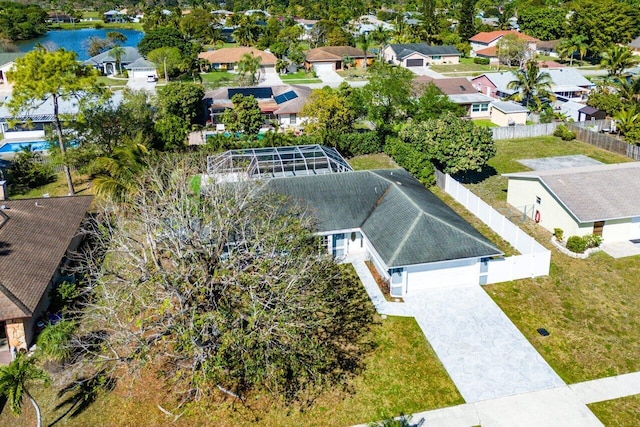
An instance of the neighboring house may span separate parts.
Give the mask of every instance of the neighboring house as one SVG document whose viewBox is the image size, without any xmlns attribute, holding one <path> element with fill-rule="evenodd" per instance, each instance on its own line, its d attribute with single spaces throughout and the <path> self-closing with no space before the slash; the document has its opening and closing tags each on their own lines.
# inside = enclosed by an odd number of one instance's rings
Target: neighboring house
<svg viewBox="0 0 640 427">
<path fill-rule="evenodd" d="M 364 256 L 370 259 L 382 277 L 390 282 L 391 296 L 400 296 L 438 287 L 480 283 L 481 265 L 490 258 L 502 256 L 502 252 L 404 169 L 353 171 L 347 168 L 329 173 L 325 168 L 318 174 L 305 172 L 299 174 L 289 173 L 283 168 L 286 176 L 263 180 L 268 191 L 288 196 L 309 209 L 317 219 L 316 232 L 320 235 L 327 250 L 339 259 L 352 255 Z M 288 158 L 303 166 L 318 155 L 306 159 L 294 156 L 293 152 L 308 147 L 281 147 L 266 155 L 263 150 L 256 149 L 258 161 L 261 157 L 274 164 L 272 168 L 279 168 L 281 158 Z M 334 158 L 336 150 L 328 149 Z M 243 154 L 251 150 L 237 150 Z"/>
<path fill-rule="evenodd" d="M 595 85 L 573 68 L 564 67 L 555 69 L 550 68 L 539 71 L 541 72 L 548 73 L 552 79 L 551 90 L 556 97 L 562 101 L 581 101 L 585 99 L 589 92 Z M 477 90 L 488 96 L 499 99 L 508 97 L 514 94 L 514 90 L 508 87 L 509 83 L 516 80 L 516 76 L 513 72 L 507 71 L 496 73 L 486 73 L 471 79 L 472 83 Z"/>
<path fill-rule="evenodd" d="M 5 139 L 4 142 L 21 141 L 33 142 L 45 139 L 45 128 L 53 125 L 54 119 L 54 108 L 52 100 L 50 96 L 45 102 L 34 102 L 31 109 L 21 117 L 14 118 L 5 105 L 0 104 L 0 139 Z M 59 100 L 59 114 L 64 117 L 68 117 L 77 115 L 79 108 L 77 100 L 73 99 Z M 119 105 L 122 100 L 122 91 L 115 91 L 109 101 L 115 105 Z M 3 101 L 9 101 L 11 96 L 7 96 Z"/>
<path fill-rule="evenodd" d="M 607 116 L 606 112 L 590 106 L 583 106 L 578 112 L 578 121 L 604 120 Z"/>
<path fill-rule="evenodd" d="M 453 102 L 464 108 L 468 117 L 475 118 L 490 118 L 490 110 L 489 106 L 495 99 L 478 92 L 468 79 L 464 78 L 447 78 L 437 79 L 427 76 L 421 76 L 414 79 L 413 84 L 418 95 L 420 92 L 420 86 L 432 83 L 436 86 Z"/>
<path fill-rule="evenodd" d="M 318 21 L 319 20 L 314 20 L 297 18 L 295 20 L 298 25 L 301 26 L 304 32 L 303 33 L 300 37 L 301 40 L 307 40 L 311 38 L 311 33 Z"/>
<path fill-rule="evenodd" d="M 236 94 L 241 94 L 245 96 L 254 96 L 257 100 L 265 119 L 265 125 L 271 125 L 275 120 L 281 128 L 297 128 L 307 119 L 298 115 L 311 93 L 311 88 L 295 85 L 278 86 L 222 88 L 206 92 L 204 99 L 206 111 L 206 115 L 209 119 L 210 124 L 215 125 L 221 123 L 219 117 L 226 109 L 234 107 L 230 99 Z"/>
<path fill-rule="evenodd" d="M 158 77 L 155 64 L 147 60 L 141 57 L 122 68 L 127 68 L 129 78 L 134 79 L 139 79 L 152 77 L 157 79 Z"/>
<path fill-rule="evenodd" d="M 481 32 L 470 38 L 469 40 L 471 47 L 471 51 L 470 56 L 481 56 L 485 55 L 489 52 L 488 48 L 495 48 L 502 38 L 507 35 L 514 35 L 527 43 L 528 50 L 534 53 L 536 52 L 538 39 L 524 34 L 514 30 L 498 30 L 500 31 Z M 495 49 L 491 51 L 495 56 Z"/>
<path fill-rule="evenodd" d="M 48 14 L 47 22 L 52 23 L 74 23 L 79 20 L 67 14 L 50 11 L 46 13 Z"/>
<path fill-rule="evenodd" d="M 40 316 L 44 315 L 49 303 L 48 293 L 51 289 L 62 281 L 60 274 L 60 266 L 65 263 L 67 254 L 77 248 L 84 236 L 78 231 L 91 203 L 93 196 L 75 196 L 71 197 L 13 200 L 1 200 L 0 215 L 0 328 L 4 328 L 10 348 L 28 349 L 34 338 L 34 328 Z M 6 188 L 3 181 L 0 185 L 0 197 Z"/>
<path fill-rule="evenodd" d="M 437 64 L 458 64 L 461 54 L 454 46 L 433 46 L 426 43 L 410 43 L 408 44 L 389 44 L 384 47 L 381 52 L 381 57 L 386 62 L 408 68 L 415 67 L 420 67 Z"/>
<path fill-rule="evenodd" d="M 540 54 L 557 58 L 559 56 L 556 50 L 560 40 L 556 40 L 544 41 L 541 40 L 536 43 L 537 51 Z"/>
<path fill-rule="evenodd" d="M 522 211 L 525 206 L 535 208 L 534 218 L 541 226 L 551 232 L 556 228 L 562 229 L 564 236 L 596 234 L 601 236 L 605 242 L 616 242 L 640 239 L 640 162 L 600 165 L 551 170 L 545 170 L 504 174 L 508 179 L 507 202 Z"/>
<path fill-rule="evenodd" d="M 394 30 L 394 26 L 387 22 L 380 20 L 376 16 L 372 15 L 363 15 L 355 20 L 350 21 L 350 26 L 355 29 L 355 34 L 367 34 L 379 27 L 386 31 L 390 31 Z"/>
<path fill-rule="evenodd" d="M 103 14 L 103 19 L 105 23 L 124 23 L 129 21 L 128 16 L 120 11 L 114 10 L 109 10 Z"/>
<path fill-rule="evenodd" d="M 99 70 L 102 74 L 107 75 L 120 73 L 116 59 L 113 55 L 113 49 L 109 50 L 99 54 L 84 61 L 83 64 L 93 66 Z M 125 70 L 127 66 L 142 58 L 142 56 L 135 47 L 121 47 L 124 51 L 123 55 L 120 58 L 120 65 L 123 71 Z"/>
<path fill-rule="evenodd" d="M 519 104 L 512 102 L 494 101 L 490 106 L 490 116 L 492 123 L 493 123 L 499 126 L 503 126 L 525 125 L 529 111 L 527 108 Z"/>
<path fill-rule="evenodd" d="M 335 71 L 345 68 L 344 59 L 348 57 L 354 61 L 355 67 L 362 67 L 365 59 L 365 54 L 364 50 L 349 46 L 326 46 L 324 47 L 314 48 L 307 52 L 304 65 L 307 70 L 314 70 L 318 71 L 324 69 Z M 375 57 L 371 54 L 367 54 L 367 64 L 370 65 Z"/>
<path fill-rule="evenodd" d="M 275 73 L 275 67 L 277 60 L 276 56 L 270 53 L 251 47 L 235 47 L 233 48 L 225 48 L 203 52 L 199 53 L 198 57 L 208 61 L 213 69 L 224 70 L 233 70 L 241 59 L 243 55 L 248 54 L 261 58 L 260 69 L 262 72 Z"/>
<path fill-rule="evenodd" d="M 6 85 L 10 84 L 7 78 L 7 73 L 13 68 L 15 60 L 25 55 L 25 53 L 21 52 L 9 52 L 5 53 L 0 51 L 0 85 Z"/>
</svg>

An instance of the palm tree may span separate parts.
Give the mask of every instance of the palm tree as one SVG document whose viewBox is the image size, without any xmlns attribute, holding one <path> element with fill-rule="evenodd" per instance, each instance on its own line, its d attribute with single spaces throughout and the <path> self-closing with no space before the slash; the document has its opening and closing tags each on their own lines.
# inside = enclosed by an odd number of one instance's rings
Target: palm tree
<svg viewBox="0 0 640 427">
<path fill-rule="evenodd" d="M 533 111 L 540 111 L 542 107 L 541 102 L 541 97 L 547 97 L 552 98 L 551 89 L 552 79 L 548 72 L 540 72 L 536 61 L 528 61 L 524 69 L 520 69 L 515 72 L 516 79 L 507 84 L 507 88 L 516 90 L 517 91 L 513 98 L 528 107 L 533 107 Z"/>
<path fill-rule="evenodd" d="M 370 49 L 371 40 L 370 36 L 364 33 L 358 37 L 357 41 L 361 46 L 364 52 L 364 61 L 363 68 L 366 69 L 367 67 L 368 53 L 369 47 Z"/>
<path fill-rule="evenodd" d="M 385 29 L 382 25 L 378 25 L 370 34 L 370 38 L 376 43 L 377 43 L 380 48 L 384 47 L 384 46 L 391 37 L 391 33 Z"/>
<path fill-rule="evenodd" d="M 640 113 L 635 105 L 623 109 L 617 112 L 614 116 L 617 128 L 621 134 L 625 135 L 632 129 L 640 126 Z"/>
<path fill-rule="evenodd" d="M 635 78 L 629 80 L 623 79 L 619 82 L 617 86 L 619 95 L 621 99 L 629 103 L 640 103 L 640 78 Z"/>
<path fill-rule="evenodd" d="M 119 74 L 122 75 L 122 69 L 121 62 L 122 56 L 124 56 L 126 52 L 124 48 L 121 46 L 116 46 L 111 49 L 111 54 L 114 58 L 119 71 Z"/>
<path fill-rule="evenodd" d="M 49 383 L 49 378 L 45 371 L 35 365 L 36 359 L 28 357 L 26 354 L 18 353 L 17 357 L 7 366 L 0 367 L 0 395 L 6 397 L 12 412 L 17 415 L 21 414 L 22 405 L 24 395 L 28 398 L 34 407 L 36 414 L 37 426 L 41 427 L 42 423 L 40 409 L 37 403 L 27 389 L 26 384 L 32 381 L 43 381 L 47 386 Z"/>
<path fill-rule="evenodd" d="M 630 68 L 637 64 L 639 61 L 633 54 L 631 49 L 625 46 L 611 45 L 606 51 L 602 53 L 601 67 L 607 69 L 609 76 L 618 77 L 621 75 L 626 68 Z"/>
<path fill-rule="evenodd" d="M 256 74 L 259 69 L 261 60 L 263 58 L 254 56 L 252 53 L 245 53 L 237 63 L 237 68 L 240 73 L 244 76 L 249 76 L 249 84 L 254 85 L 257 80 Z"/>
<path fill-rule="evenodd" d="M 581 62 L 588 51 L 587 37 L 580 35 L 575 35 L 568 39 L 562 39 L 558 47 L 558 51 L 559 55 L 563 58 L 568 57 L 570 60 L 570 66 L 572 66 L 574 54 L 578 51 L 580 58 Z"/>
</svg>

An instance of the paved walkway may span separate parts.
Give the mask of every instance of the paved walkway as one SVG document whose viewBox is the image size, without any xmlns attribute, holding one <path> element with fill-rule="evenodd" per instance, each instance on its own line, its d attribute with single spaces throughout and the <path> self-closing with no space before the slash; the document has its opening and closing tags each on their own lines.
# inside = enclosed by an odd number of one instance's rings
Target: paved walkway
<svg viewBox="0 0 640 427">
<path fill-rule="evenodd" d="M 407 296 L 405 300 L 428 340 L 467 403 L 471 403 L 562 386 L 564 383 L 482 288 L 478 284 L 454 288 L 438 288 Z"/>
<path fill-rule="evenodd" d="M 622 258 L 624 257 L 640 255 L 640 245 L 637 245 L 629 241 L 623 241 L 621 242 L 617 242 L 603 243 L 600 247 L 603 251 L 609 255 L 614 258 Z"/>
</svg>

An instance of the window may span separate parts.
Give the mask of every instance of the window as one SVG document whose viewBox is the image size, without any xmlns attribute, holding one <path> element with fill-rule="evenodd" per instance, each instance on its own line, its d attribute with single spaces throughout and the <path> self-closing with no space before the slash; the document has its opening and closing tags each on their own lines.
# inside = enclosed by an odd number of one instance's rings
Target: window
<svg viewBox="0 0 640 427">
<path fill-rule="evenodd" d="M 297 122 L 297 115 L 295 114 L 290 114 L 290 123 L 291 125 L 295 125 Z"/>
<path fill-rule="evenodd" d="M 430 58 L 432 58 L 432 60 L 441 60 L 442 58 L 442 56 L 440 55 L 434 55 Z"/>
<path fill-rule="evenodd" d="M 488 111 L 489 107 L 489 104 L 487 103 L 483 103 L 481 104 L 472 104 L 472 111 L 475 112 L 483 112 Z"/>
<path fill-rule="evenodd" d="M 536 196 L 536 204 L 541 204 L 541 198 L 538 196 Z"/>
</svg>

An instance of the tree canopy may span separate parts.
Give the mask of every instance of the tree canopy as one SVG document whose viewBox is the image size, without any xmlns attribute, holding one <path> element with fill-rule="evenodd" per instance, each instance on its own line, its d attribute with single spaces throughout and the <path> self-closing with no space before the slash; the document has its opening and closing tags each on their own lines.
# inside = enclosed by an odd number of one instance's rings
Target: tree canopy
<svg viewBox="0 0 640 427">
<path fill-rule="evenodd" d="M 243 398 L 255 391 L 290 400 L 325 387 L 343 384 L 361 367 L 373 311 L 370 301 L 353 272 L 337 264 L 312 233 L 314 220 L 300 208 L 262 188 L 260 182 L 247 182 L 240 185 L 210 183 L 200 192 L 191 180 L 199 167 L 174 157 L 150 168 L 120 215 L 109 215 L 111 220 L 93 237 L 103 244 L 109 260 L 95 274 L 92 288 L 96 298 L 88 302 L 81 324 L 83 329 L 78 343 L 101 341 L 113 369 L 126 366 L 133 371 L 143 365 L 152 366 L 180 400 L 188 401 L 222 391 Z M 86 363 L 92 363 L 88 353 Z"/>
<path fill-rule="evenodd" d="M 225 125 L 225 129 L 231 132 L 240 132 L 251 135 L 256 135 L 264 123 L 264 119 L 257 101 L 253 95 L 245 96 L 241 94 L 235 94 L 232 98 L 233 107 L 224 111 L 220 118 Z"/>
<path fill-rule="evenodd" d="M 34 38 L 42 35 L 46 33 L 48 29 L 46 21 L 48 17 L 47 13 L 38 5 L 34 4 L 25 4 L 3 1 L 0 4 L 0 40 L 3 39 L 13 41 Z"/>
<path fill-rule="evenodd" d="M 305 132 L 312 135 L 317 135 L 324 144 L 328 144 L 330 139 L 335 139 L 337 135 L 347 133 L 352 131 L 354 123 L 358 116 L 358 110 L 352 102 L 350 96 L 349 88 L 333 89 L 327 86 L 321 89 L 314 90 L 309 97 L 300 114 L 304 117 L 308 117 L 309 121 L 305 125 Z"/>
</svg>

